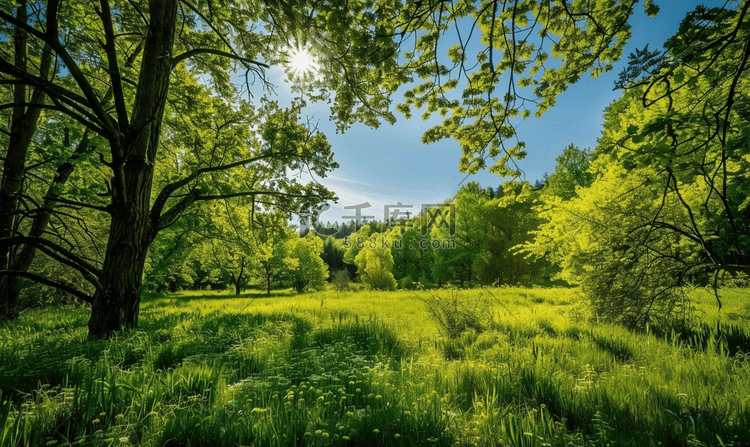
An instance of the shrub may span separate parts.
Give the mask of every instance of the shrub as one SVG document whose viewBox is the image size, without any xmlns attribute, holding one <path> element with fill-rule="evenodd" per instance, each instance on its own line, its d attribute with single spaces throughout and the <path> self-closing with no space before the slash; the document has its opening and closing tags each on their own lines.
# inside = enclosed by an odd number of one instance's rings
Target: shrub
<svg viewBox="0 0 750 447">
<path fill-rule="evenodd" d="M 331 277 L 335 290 L 340 291 L 348 290 L 350 287 L 350 278 L 348 270 L 344 269 L 340 269 L 332 272 Z"/>
<path fill-rule="evenodd" d="M 491 324 L 492 319 L 488 302 L 480 297 L 472 302 L 459 300 L 455 290 L 451 298 L 442 298 L 432 294 L 430 298 L 421 298 L 426 305 L 430 314 L 437 323 L 439 327 L 449 338 L 454 339 L 459 338 L 465 331 L 472 330 L 478 334 L 484 331 Z"/>
</svg>

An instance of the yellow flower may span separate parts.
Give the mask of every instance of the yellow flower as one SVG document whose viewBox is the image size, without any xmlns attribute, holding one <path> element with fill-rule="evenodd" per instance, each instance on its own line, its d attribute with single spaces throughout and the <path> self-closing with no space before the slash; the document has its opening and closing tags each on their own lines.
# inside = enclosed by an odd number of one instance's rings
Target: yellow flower
<svg viewBox="0 0 750 447">
<path fill-rule="evenodd" d="M 377 428 L 372 431 L 376 434 L 380 433 L 379 428 L 378 430 Z"/>
</svg>

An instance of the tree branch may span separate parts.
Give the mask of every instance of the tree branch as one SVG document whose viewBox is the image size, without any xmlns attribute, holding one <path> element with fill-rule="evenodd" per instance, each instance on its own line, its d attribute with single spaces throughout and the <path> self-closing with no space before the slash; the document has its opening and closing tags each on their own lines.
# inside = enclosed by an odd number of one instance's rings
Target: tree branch
<svg viewBox="0 0 750 447">
<path fill-rule="evenodd" d="M 71 200 L 65 199 L 58 196 L 49 196 L 49 195 L 43 198 L 47 200 L 61 203 L 77 207 L 81 207 L 90 209 L 106 213 L 109 213 L 109 209 L 106 207 L 93 205 Z"/>
<path fill-rule="evenodd" d="M 207 48 L 196 48 L 184 52 L 177 56 L 172 58 L 172 63 L 174 67 L 188 58 L 201 54 L 211 54 L 220 56 L 259 66 L 266 69 L 270 68 L 270 66 L 264 63 L 251 59 L 243 57 L 233 53 Z"/>
<path fill-rule="evenodd" d="M 87 303 L 91 304 L 93 300 L 90 296 L 65 284 L 59 283 L 37 275 L 24 271 L 0 270 L 0 277 L 5 276 L 11 276 L 27 278 L 35 282 L 56 288 L 75 296 Z"/>
<path fill-rule="evenodd" d="M 184 178 L 163 187 L 153 205 L 150 213 L 152 222 L 155 224 L 153 228 L 163 228 L 161 221 L 164 216 L 162 216 L 163 209 L 171 195 L 180 188 L 187 185 L 192 181 L 196 179 L 201 175 L 207 173 L 230 169 L 235 167 L 249 164 L 266 159 L 283 155 L 283 153 L 269 153 L 241 160 L 232 163 L 211 167 L 201 168 Z M 188 204 L 182 208 L 187 208 Z M 185 201 L 184 197 L 181 202 Z"/>
<path fill-rule="evenodd" d="M 117 60 L 117 56 L 115 46 L 114 27 L 112 21 L 110 6 L 108 0 L 99 0 L 103 11 L 97 12 L 102 22 L 105 34 L 105 52 L 107 56 L 108 68 L 108 72 L 111 82 L 111 86 L 114 97 L 115 107 L 118 119 L 118 124 L 120 129 L 127 129 L 129 121 L 128 118 L 120 70 Z"/>
<path fill-rule="evenodd" d="M 85 275 L 92 274 L 98 276 L 101 274 L 100 270 L 79 256 L 55 243 L 41 238 L 18 236 L 8 238 L 0 239 L 0 248 L 5 248 L 19 245 L 30 244 L 37 246 L 38 249 L 55 258 L 78 270 Z M 60 254 L 49 254 L 50 249 Z M 91 283 L 98 286 L 98 281 L 95 281 Z"/>
</svg>

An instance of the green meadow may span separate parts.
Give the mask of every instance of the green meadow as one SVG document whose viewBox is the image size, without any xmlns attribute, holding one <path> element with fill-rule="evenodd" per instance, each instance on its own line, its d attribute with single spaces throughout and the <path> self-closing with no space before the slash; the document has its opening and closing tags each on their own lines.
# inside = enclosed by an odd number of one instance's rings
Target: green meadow
<svg viewBox="0 0 750 447">
<path fill-rule="evenodd" d="M 0 446 L 70 445 L 103 446 L 628 446 L 750 446 L 750 309 L 747 289 L 722 290 L 724 307 L 719 313 L 711 290 L 691 290 L 692 304 L 677 327 L 653 327 L 638 332 L 593 320 L 577 289 L 489 288 L 485 289 L 381 292 L 362 291 L 230 296 L 225 292 L 184 293 L 144 299 L 139 328 L 109 340 L 87 340 L 88 309 L 81 307 L 28 310 L 18 320 L 0 327 Z"/>
</svg>

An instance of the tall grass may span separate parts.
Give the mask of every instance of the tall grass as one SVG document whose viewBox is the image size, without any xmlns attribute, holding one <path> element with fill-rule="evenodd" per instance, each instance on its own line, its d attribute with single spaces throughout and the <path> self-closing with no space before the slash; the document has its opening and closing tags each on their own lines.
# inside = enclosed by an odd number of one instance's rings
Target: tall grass
<svg viewBox="0 0 750 447">
<path fill-rule="evenodd" d="M 747 290 L 725 290 L 723 313 L 716 312 L 711 294 L 695 290 L 692 316 L 671 327 L 652 327 L 640 333 L 594 321 L 575 289 L 524 289 L 500 288 L 464 291 L 396 292 L 329 291 L 306 295 L 277 295 L 270 298 L 239 298 L 216 292 L 204 297 L 193 294 L 148 299 L 143 304 L 141 328 L 107 341 L 87 341 L 85 308 L 28 311 L 19 320 L 0 329 L 0 446 L 76 445 L 107 446 L 413 446 L 750 446 L 750 377 Z"/>
</svg>

